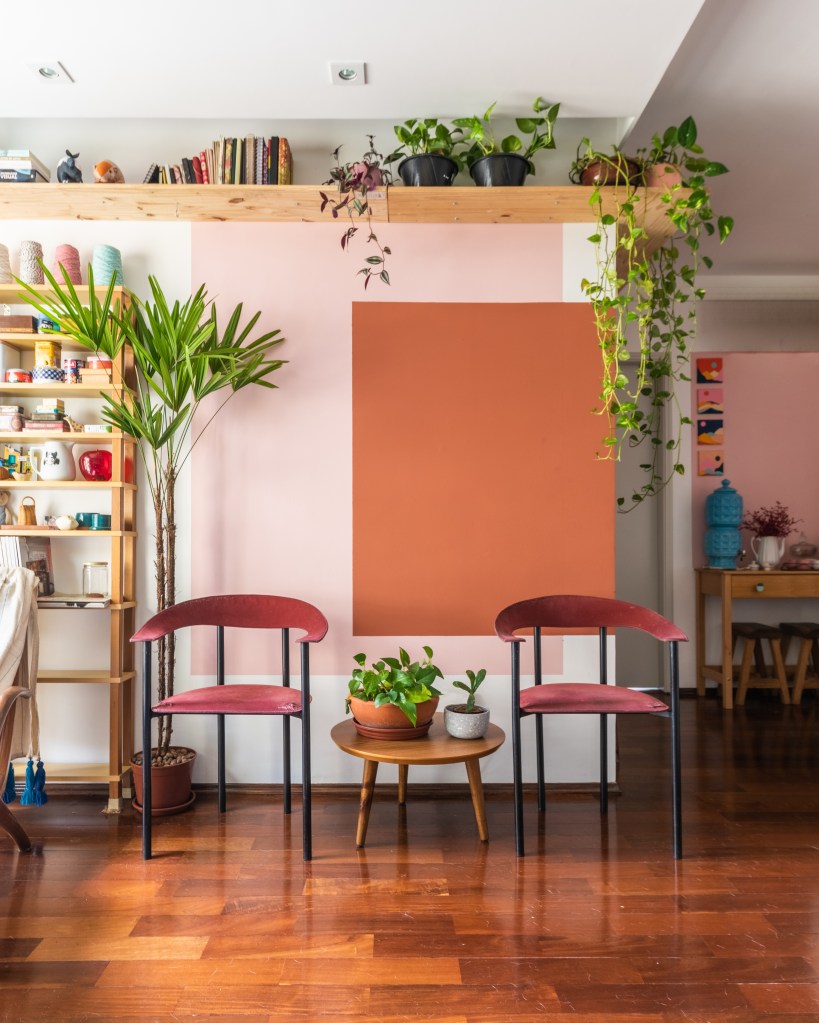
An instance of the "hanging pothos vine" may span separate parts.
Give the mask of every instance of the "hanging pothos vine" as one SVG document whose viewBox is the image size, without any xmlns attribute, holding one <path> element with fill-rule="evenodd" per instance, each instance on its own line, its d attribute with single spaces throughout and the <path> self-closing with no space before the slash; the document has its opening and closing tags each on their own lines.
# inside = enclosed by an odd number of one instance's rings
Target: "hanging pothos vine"
<svg viewBox="0 0 819 1023">
<path fill-rule="evenodd" d="M 582 140 L 570 175 L 573 181 L 595 185 L 589 201 L 596 214 L 596 229 L 589 239 L 595 247 L 598 274 L 594 280 L 584 279 L 580 285 L 592 305 L 603 365 L 599 412 L 609 423 L 603 442 L 607 457 L 619 459 L 622 446 L 648 445 L 645 459 L 640 465 L 647 480 L 629 496 L 616 499 L 620 511 L 630 511 L 646 498 L 657 494 L 677 475 L 685 474 L 680 452 L 684 428 L 692 421 L 683 413 L 677 393 L 678 384 L 689 381 L 687 369 L 696 326 L 696 303 L 705 295 L 696 278 L 702 265 L 710 269 L 713 260 L 700 252 L 701 235 L 717 235 L 722 243 L 733 229 L 732 217 L 714 215 L 705 179 L 728 172 L 723 164 L 707 160 L 697 140 L 696 123 L 691 117 L 653 137 L 650 148 L 638 152 L 638 161 L 629 161 L 617 149 L 610 155 L 593 150 L 587 138 Z M 641 186 L 646 182 L 662 189 L 658 198 L 676 231 L 658 247 L 651 249 L 645 223 L 649 192 Z M 629 349 L 629 338 L 636 334 L 636 356 Z"/>
</svg>

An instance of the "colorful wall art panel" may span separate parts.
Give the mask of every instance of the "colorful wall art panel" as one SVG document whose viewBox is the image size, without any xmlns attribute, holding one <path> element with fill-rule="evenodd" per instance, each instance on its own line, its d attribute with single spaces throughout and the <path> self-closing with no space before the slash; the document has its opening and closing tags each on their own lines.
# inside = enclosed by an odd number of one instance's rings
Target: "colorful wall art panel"
<svg viewBox="0 0 819 1023">
<path fill-rule="evenodd" d="M 702 415 L 723 414 L 724 408 L 723 387 L 698 387 L 697 392 L 697 414 Z"/>
<path fill-rule="evenodd" d="M 696 381 L 698 384 L 717 383 L 723 383 L 723 359 L 720 357 L 701 357 L 696 359 Z"/>
<path fill-rule="evenodd" d="M 714 451 L 702 449 L 697 451 L 698 461 L 698 476 L 723 476 L 725 471 L 724 464 L 724 455 L 722 451 Z"/>
<path fill-rule="evenodd" d="M 720 446 L 724 443 L 723 428 L 723 418 L 704 418 L 697 420 L 697 442 L 701 445 L 707 445 Z"/>
</svg>

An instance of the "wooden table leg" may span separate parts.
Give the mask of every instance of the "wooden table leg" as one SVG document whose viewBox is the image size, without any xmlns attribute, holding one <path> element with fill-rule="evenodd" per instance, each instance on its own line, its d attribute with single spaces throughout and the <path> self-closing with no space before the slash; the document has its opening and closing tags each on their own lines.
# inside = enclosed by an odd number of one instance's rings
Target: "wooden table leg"
<svg viewBox="0 0 819 1023">
<path fill-rule="evenodd" d="M 468 776 L 470 791 L 480 840 L 484 842 L 488 841 L 488 832 L 486 818 L 484 796 L 481 778 L 479 759 L 477 757 L 464 760 Z"/>
<path fill-rule="evenodd" d="M 399 805 L 406 805 L 408 774 L 408 764 L 402 763 L 398 765 L 399 770 L 398 779 L 398 801 Z"/>
<path fill-rule="evenodd" d="M 378 762 L 365 760 L 364 765 L 362 787 L 360 797 L 360 804 L 356 837 L 356 847 L 364 847 L 378 766 Z"/>
<path fill-rule="evenodd" d="M 721 642 L 722 646 L 721 656 L 722 664 L 722 701 L 723 709 L 729 710 L 733 709 L 733 653 L 731 583 L 727 573 L 725 573 L 722 582 L 722 614 L 721 618 L 722 634 Z"/>
<path fill-rule="evenodd" d="M 698 697 L 705 696 L 706 684 L 704 669 L 706 661 L 705 644 L 705 596 L 702 591 L 702 581 L 699 571 L 697 577 L 696 620 L 696 688 Z"/>
</svg>

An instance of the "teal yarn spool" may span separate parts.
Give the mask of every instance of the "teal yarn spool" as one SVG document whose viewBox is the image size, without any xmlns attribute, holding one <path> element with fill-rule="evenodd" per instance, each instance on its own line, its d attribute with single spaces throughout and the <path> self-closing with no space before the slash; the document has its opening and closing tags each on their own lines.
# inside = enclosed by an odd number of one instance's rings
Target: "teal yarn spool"
<svg viewBox="0 0 819 1023">
<path fill-rule="evenodd" d="M 113 276 L 115 284 L 120 286 L 124 285 L 122 265 L 122 258 L 120 250 L 111 245 L 104 244 L 95 246 L 92 257 L 92 269 L 95 282 L 105 287 L 109 285 Z"/>
</svg>

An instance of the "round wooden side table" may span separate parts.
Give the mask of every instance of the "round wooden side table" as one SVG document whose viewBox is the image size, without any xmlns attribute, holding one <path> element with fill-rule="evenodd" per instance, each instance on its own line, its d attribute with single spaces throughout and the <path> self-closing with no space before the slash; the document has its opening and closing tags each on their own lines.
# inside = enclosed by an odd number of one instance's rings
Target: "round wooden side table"
<svg viewBox="0 0 819 1023">
<path fill-rule="evenodd" d="M 430 731 L 423 738 L 407 740 L 382 740 L 359 735 L 351 718 L 334 725 L 330 736 L 341 750 L 364 760 L 363 777 L 356 837 L 357 848 L 364 846 L 378 767 L 379 763 L 397 764 L 399 768 L 398 801 L 401 806 L 406 802 L 407 782 L 409 766 L 458 763 L 465 763 L 478 831 L 481 841 L 488 841 L 484 797 L 479 764 L 480 759 L 496 751 L 505 741 L 505 732 L 491 722 L 486 734 L 482 739 L 455 739 L 446 732 L 441 714 L 436 714 Z"/>
</svg>

